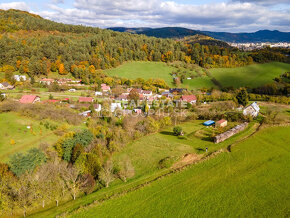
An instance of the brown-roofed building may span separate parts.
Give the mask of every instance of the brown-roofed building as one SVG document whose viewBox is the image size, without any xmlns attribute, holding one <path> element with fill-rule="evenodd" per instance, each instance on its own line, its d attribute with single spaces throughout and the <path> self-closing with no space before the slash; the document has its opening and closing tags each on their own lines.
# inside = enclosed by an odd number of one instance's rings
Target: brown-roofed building
<svg viewBox="0 0 290 218">
<path fill-rule="evenodd" d="M 11 85 L 7 82 L 2 82 L 4 83 L 0 83 L 0 89 L 6 90 L 8 89 L 12 89 L 15 87 Z"/>
<path fill-rule="evenodd" d="M 186 102 L 191 104 L 195 104 L 197 99 L 195 95 L 182 95 L 180 99 L 182 100 L 180 101 L 186 101 Z"/>
<path fill-rule="evenodd" d="M 25 104 L 40 102 L 40 97 L 35 95 L 23 95 L 19 101 L 20 103 Z"/>
<path fill-rule="evenodd" d="M 223 119 L 220 120 L 215 123 L 216 128 L 217 127 L 223 127 L 227 126 L 227 120 Z"/>
<path fill-rule="evenodd" d="M 91 97 L 80 97 L 79 99 L 79 103 L 86 103 L 93 102 L 94 99 Z"/>
</svg>

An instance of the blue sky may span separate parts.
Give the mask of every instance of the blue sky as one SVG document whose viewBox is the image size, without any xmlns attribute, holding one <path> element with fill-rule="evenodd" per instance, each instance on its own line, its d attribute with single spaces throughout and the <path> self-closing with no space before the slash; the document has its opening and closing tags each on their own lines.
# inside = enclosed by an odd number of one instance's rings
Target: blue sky
<svg viewBox="0 0 290 218">
<path fill-rule="evenodd" d="M 81 24 L 91 26 L 95 26 L 103 28 L 116 26 L 135 27 L 153 27 L 176 26 L 184 27 L 193 29 L 215 31 L 242 32 L 251 32 L 263 29 L 286 31 L 290 32 L 290 1 L 288 0 L 191 0 L 49 0 L 45 1 L 37 0 L 24 0 L 14 1 L 0 0 L 0 9 L 16 8 L 38 14 L 43 17 L 54 21 L 72 24 Z"/>
</svg>

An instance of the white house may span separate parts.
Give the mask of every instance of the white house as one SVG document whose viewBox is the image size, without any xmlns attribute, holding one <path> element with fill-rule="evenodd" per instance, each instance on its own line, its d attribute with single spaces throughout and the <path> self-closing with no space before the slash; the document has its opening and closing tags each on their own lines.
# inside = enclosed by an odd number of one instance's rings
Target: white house
<svg viewBox="0 0 290 218">
<path fill-rule="evenodd" d="M 95 96 L 102 96 L 104 94 L 102 92 L 96 91 L 95 94 Z"/>
<path fill-rule="evenodd" d="M 120 110 L 122 108 L 121 103 L 111 103 L 111 108 L 110 106 L 111 112 L 113 112 L 117 109 L 119 108 Z"/>
<path fill-rule="evenodd" d="M 141 94 L 143 94 L 143 96 L 147 97 L 152 96 L 152 91 L 148 90 L 143 90 L 142 89 Z"/>
<path fill-rule="evenodd" d="M 247 116 L 248 115 L 252 116 L 253 117 L 257 117 L 258 114 L 260 109 L 258 104 L 256 103 L 258 102 L 255 102 L 249 105 L 250 106 L 245 107 L 243 111 L 243 115 Z"/>
<path fill-rule="evenodd" d="M 26 81 L 27 79 L 25 75 L 14 75 L 13 78 L 18 82 L 22 81 Z"/>
<path fill-rule="evenodd" d="M 100 104 L 96 104 L 95 103 L 94 108 L 96 112 L 100 112 L 102 108 L 102 105 Z"/>
</svg>

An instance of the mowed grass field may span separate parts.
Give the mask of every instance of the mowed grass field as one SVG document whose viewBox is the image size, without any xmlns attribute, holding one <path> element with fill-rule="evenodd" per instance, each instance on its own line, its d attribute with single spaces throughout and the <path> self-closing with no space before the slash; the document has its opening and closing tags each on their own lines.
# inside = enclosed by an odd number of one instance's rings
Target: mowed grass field
<svg viewBox="0 0 290 218">
<path fill-rule="evenodd" d="M 289 165 L 290 151 L 289 147 L 290 141 L 289 135 L 290 127 L 270 127 L 272 128 L 263 129 L 253 136 L 233 147 L 230 153 L 226 152 L 220 154 L 216 157 L 190 167 L 180 172 L 172 174 L 159 180 L 155 181 L 144 187 L 116 198 L 105 201 L 73 214 L 73 217 L 288 217 L 290 208 L 289 190 L 290 180 Z"/>
<path fill-rule="evenodd" d="M 170 75 L 175 68 L 169 66 L 162 62 L 127 62 L 116 68 L 110 69 L 105 71 L 108 75 L 113 76 L 117 76 L 125 78 L 132 79 L 142 78 L 146 80 L 152 78 L 159 79 L 163 79 L 169 86 L 173 86 L 172 85 L 173 80 L 171 75 Z"/>
<path fill-rule="evenodd" d="M 254 88 L 265 84 L 272 83 L 274 78 L 279 76 L 284 73 L 290 70 L 290 64 L 283 63 L 277 62 L 271 62 L 273 63 L 259 64 L 255 64 L 243 67 L 231 68 L 216 68 L 210 69 L 212 76 L 216 78 L 220 83 L 223 87 L 228 87 L 232 86 L 236 88 L 241 87 L 249 87 Z"/>
<path fill-rule="evenodd" d="M 39 146 L 39 144 L 45 142 L 50 144 L 56 141 L 58 137 L 50 130 L 47 130 L 44 126 L 40 125 L 40 122 L 21 116 L 20 116 L 15 113 L 10 112 L 8 113 L 1 113 L 0 116 L 0 159 L 5 162 L 9 160 L 9 156 L 17 152 L 24 152 L 30 148 Z M 33 128 L 28 130 L 27 126 L 31 126 Z M 10 142 L 14 141 L 14 143 Z"/>
</svg>

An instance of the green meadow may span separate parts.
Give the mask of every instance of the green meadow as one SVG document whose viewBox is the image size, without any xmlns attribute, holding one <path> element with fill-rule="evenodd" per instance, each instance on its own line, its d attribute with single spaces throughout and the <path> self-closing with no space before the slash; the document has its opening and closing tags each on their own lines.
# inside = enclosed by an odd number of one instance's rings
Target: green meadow
<svg viewBox="0 0 290 218">
<path fill-rule="evenodd" d="M 283 63 L 277 62 L 270 62 L 272 63 L 260 64 L 255 64 L 242 67 L 232 68 L 214 68 L 209 70 L 214 78 L 218 80 L 222 86 L 227 87 L 232 86 L 236 88 L 241 87 L 249 87 L 254 88 L 265 84 L 272 83 L 274 78 L 279 76 L 284 73 L 290 70 L 290 64 Z"/>
<path fill-rule="evenodd" d="M 233 147 L 231 152 L 224 152 L 215 157 L 179 172 L 175 173 L 153 182 L 139 189 L 101 203 L 97 203 L 87 208 L 73 213 L 73 217 L 286 217 L 289 215 L 290 203 L 289 197 L 290 193 L 289 187 L 290 183 L 289 165 L 290 151 L 288 146 L 290 143 L 289 133 L 290 127 L 272 127 L 260 130 L 257 134 L 242 142 Z"/>
<path fill-rule="evenodd" d="M 169 67 L 169 66 L 162 62 L 127 62 L 116 68 L 113 68 L 105 71 L 108 75 L 113 76 L 117 76 L 132 79 L 142 78 L 146 80 L 151 78 L 158 79 L 156 78 L 162 79 L 170 86 L 172 86 L 172 82 L 173 80 L 171 75 L 170 75 L 174 69 L 173 67 Z"/>
<path fill-rule="evenodd" d="M 47 130 L 42 124 L 41 126 L 39 122 L 26 117 L 20 116 L 15 113 L 9 112 L 11 113 L 1 113 L 0 116 L 0 159 L 3 161 L 7 161 L 9 158 L 9 156 L 17 152 L 22 152 L 27 150 L 30 148 L 39 146 L 40 143 L 47 143 L 51 144 L 55 142 L 58 138 L 51 130 Z M 27 126 L 31 126 L 31 129 L 28 129 Z"/>
</svg>

